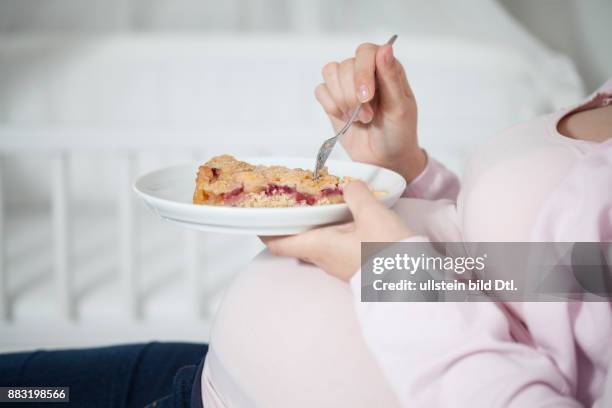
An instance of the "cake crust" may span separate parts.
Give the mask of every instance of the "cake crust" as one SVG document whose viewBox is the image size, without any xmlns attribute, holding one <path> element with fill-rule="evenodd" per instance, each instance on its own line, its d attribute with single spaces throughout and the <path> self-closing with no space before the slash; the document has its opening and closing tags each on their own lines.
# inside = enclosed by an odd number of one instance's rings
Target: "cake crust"
<svg viewBox="0 0 612 408">
<path fill-rule="evenodd" d="M 312 171 L 301 169 L 292 169 L 282 166 L 258 166 L 236 159 L 230 155 L 222 155 L 214 157 L 199 167 L 193 199 L 193 204 L 245 207 L 282 207 L 305 206 L 332 204 L 343 202 L 342 187 L 352 179 L 346 177 L 342 178 L 329 174 L 326 168 L 321 171 L 318 179 L 314 180 Z"/>
</svg>

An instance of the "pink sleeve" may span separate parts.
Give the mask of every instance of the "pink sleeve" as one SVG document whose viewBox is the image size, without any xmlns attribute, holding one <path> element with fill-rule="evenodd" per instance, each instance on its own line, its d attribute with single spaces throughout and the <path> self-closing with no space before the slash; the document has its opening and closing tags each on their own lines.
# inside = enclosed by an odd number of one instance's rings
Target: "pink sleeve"
<svg viewBox="0 0 612 408">
<path fill-rule="evenodd" d="M 599 146 L 596 152 L 588 156 L 574 167 L 561 185 L 545 202 L 540 212 L 533 234 L 533 240 L 551 242 L 577 242 L 594 241 L 603 242 L 612 241 L 612 140 Z"/>
<path fill-rule="evenodd" d="M 351 279 L 351 287 L 356 298 L 356 308 L 364 338 L 404 406 L 419 407 L 469 406 L 474 407 L 577 407 L 581 406 L 572 396 L 572 386 L 551 357 L 538 349 L 514 341 L 511 334 L 513 323 L 496 303 L 360 303 L 360 272 Z M 567 177 L 545 203 L 539 215 L 533 237 L 534 241 L 562 242 L 591 241 L 612 241 L 612 140 L 599 146 L 597 150 L 571 169 Z M 606 309 L 607 316 L 598 316 L 598 321 L 609 321 L 610 310 Z M 596 334 L 606 342 L 609 336 Z M 581 336 L 595 336 L 586 331 Z M 411 240 L 425 240 L 423 236 Z M 546 321 L 544 316 L 539 323 Z"/>
<path fill-rule="evenodd" d="M 364 339 L 403 406 L 418 407 L 436 407 L 461 406 L 494 408 L 499 407 L 578 407 L 582 406 L 572 398 L 572 387 L 551 358 L 544 352 L 515 341 L 511 334 L 515 325 L 499 305 L 495 303 L 434 303 L 422 302 L 360 303 L 360 272 L 351 279 L 351 287 L 356 299 L 356 309 Z M 425 237 L 414 237 L 409 240 L 424 241 Z"/>
<path fill-rule="evenodd" d="M 428 156 L 427 165 L 420 175 L 411 182 L 406 188 L 403 197 L 414 198 L 418 198 L 431 200 L 446 199 L 456 200 L 459 190 L 460 184 L 457 176 L 443 165 L 434 159 Z"/>
<path fill-rule="evenodd" d="M 365 340 L 403 406 L 424 407 L 468 406 L 473 407 L 581 407 L 573 397 L 573 386 L 544 347 L 531 347 L 515 341 L 511 334 L 515 324 L 497 303 L 360 303 L 361 277 L 360 271 L 351 279 L 351 288 L 356 299 L 356 310 Z M 543 207 L 534 230 L 533 240 L 566 242 L 585 241 L 612 241 L 612 140 L 599 146 L 596 151 L 576 166 Z M 407 187 L 405 196 L 435 199 L 456 196 L 458 184 L 454 175 L 431 158 L 424 172 Z M 608 342 L 609 336 L 583 330 L 582 336 L 595 336 Z M 595 406 L 611 406 L 602 400 L 612 396 L 612 388 Z M 595 320 L 604 323 L 610 319 L 602 317 Z M 545 323 L 551 316 L 542 316 L 541 322 Z M 608 373 L 608 383 L 612 385 L 612 374 Z M 415 241 L 425 237 L 414 237 Z M 571 337 L 563 340 L 572 341 Z"/>
</svg>

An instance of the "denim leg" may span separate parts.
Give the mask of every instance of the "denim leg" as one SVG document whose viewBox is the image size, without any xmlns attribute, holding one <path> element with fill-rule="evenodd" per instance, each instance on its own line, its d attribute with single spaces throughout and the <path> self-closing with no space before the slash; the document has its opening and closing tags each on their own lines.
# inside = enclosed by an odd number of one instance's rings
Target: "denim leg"
<svg viewBox="0 0 612 408">
<path fill-rule="evenodd" d="M 205 354 L 208 346 L 201 344 L 175 343 L 149 343 L 84 349 L 24 352 L 0 355 L 0 386 L 70 386 L 70 407 L 107 408 L 140 407 L 173 393 L 173 380 L 180 368 L 186 366 L 197 366 Z M 27 404 L 22 406 L 36 406 Z"/>
</svg>

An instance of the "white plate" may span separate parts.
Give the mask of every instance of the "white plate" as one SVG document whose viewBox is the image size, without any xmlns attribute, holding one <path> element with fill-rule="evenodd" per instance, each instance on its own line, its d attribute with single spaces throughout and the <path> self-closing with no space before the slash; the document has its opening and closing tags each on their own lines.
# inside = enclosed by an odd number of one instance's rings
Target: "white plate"
<svg viewBox="0 0 612 408">
<path fill-rule="evenodd" d="M 317 226 L 349 220 L 351 216 L 346 204 L 337 204 L 306 207 L 278 208 L 246 208 L 198 205 L 192 204 L 192 198 L 195 186 L 195 179 L 199 163 L 164 168 L 139 177 L 134 184 L 134 190 L 160 217 L 182 227 L 205 231 L 260 235 L 282 235 L 298 233 Z M 404 178 L 393 171 L 367 164 L 334 160 L 328 160 L 327 166 L 331 174 L 358 178 L 368 183 L 374 190 L 385 192 L 378 200 L 390 208 L 401 195 L 406 185 Z M 313 159 L 272 157 L 272 158 L 250 158 L 242 159 L 250 163 L 266 165 L 282 165 L 292 168 L 310 168 L 313 164 Z"/>
</svg>

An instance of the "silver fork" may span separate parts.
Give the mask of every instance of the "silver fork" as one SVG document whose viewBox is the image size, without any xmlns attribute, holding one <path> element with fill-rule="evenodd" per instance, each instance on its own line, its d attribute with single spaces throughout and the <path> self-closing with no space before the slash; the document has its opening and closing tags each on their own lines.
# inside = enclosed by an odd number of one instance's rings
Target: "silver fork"
<svg viewBox="0 0 612 408">
<path fill-rule="evenodd" d="M 362 104 L 360 102 L 359 104 L 352 114 L 349 119 L 346 123 L 335 136 L 324 141 L 319 150 L 317 156 L 315 169 L 313 177 L 315 181 L 318 179 L 320 170 L 322 169 L 332 151 L 340 136 L 344 135 L 348 130 L 351 126 L 357 117 L 362 108 Z M 393 35 L 386 43 L 392 46 L 396 39 L 397 39 L 397 35 Z"/>
</svg>

